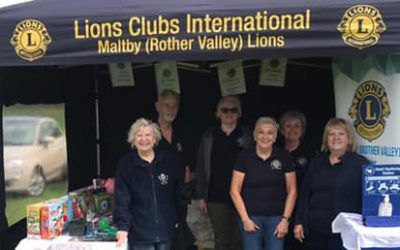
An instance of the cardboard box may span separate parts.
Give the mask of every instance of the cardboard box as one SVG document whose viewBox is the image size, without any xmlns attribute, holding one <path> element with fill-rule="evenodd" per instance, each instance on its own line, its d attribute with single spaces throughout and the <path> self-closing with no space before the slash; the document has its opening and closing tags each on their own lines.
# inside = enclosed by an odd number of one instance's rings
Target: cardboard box
<svg viewBox="0 0 400 250">
<path fill-rule="evenodd" d="M 41 228 L 40 224 L 41 222 L 40 218 L 41 210 L 43 203 L 37 203 L 35 204 L 31 204 L 27 206 L 26 210 L 27 214 L 26 213 L 27 219 L 27 237 L 30 238 L 40 238 L 41 236 Z"/>
<path fill-rule="evenodd" d="M 40 212 L 41 230 L 40 229 L 42 239 L 52 239 L 62 234 L 64 226 L 64 219 L 63 208 L 66 202 L 65 199 L 57 199 L 53 200 L 47 201 L 42 205 Z"/>
</svg>

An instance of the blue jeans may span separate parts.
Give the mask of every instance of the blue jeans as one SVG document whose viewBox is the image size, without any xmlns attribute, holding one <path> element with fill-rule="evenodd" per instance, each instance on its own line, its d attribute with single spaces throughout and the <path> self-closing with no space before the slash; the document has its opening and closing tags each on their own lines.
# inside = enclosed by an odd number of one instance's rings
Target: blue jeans
<svg viewBox="0 0 400 250">
<path fill-rule="evenodd" d="M 284 243 L 284 239 L 277 238 L 274 234 L 276 228 L 278 224 L 281 220 L 281 216 L 250 216 L 250 219 L 259 226 L 258 232 L 250 233 L 244 231 L 243 223 L 241 221 L 241 227 L 240 227 L 243 240 L 243 244 L 244 250 L 263 250 L 261 249 L 270 250 L 283 250 Z"/>
<path fill-rule="evenodd" d="M 150 243 L 142 243 L 144 244 L 136 243 L 131 243 L 129 249 L 132 250 L 170 250 L 171 242 L 172 241 L 166 241 L 168 242 Z"/>
</svg>

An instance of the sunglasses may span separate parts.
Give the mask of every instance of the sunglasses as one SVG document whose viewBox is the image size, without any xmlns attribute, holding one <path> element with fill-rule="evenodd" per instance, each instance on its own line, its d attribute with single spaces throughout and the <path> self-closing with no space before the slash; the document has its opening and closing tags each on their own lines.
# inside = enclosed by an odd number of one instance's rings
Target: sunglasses
<svg viewBox="0 0 400 250">
<path fill-rule="evenodd" d="M 232 108 L 221 108 L 220 111 L 225 114 L 230 113 L 232 113 L 237 114 L 239 111 L 240 110 L 236 107 Z"/>
</svg>

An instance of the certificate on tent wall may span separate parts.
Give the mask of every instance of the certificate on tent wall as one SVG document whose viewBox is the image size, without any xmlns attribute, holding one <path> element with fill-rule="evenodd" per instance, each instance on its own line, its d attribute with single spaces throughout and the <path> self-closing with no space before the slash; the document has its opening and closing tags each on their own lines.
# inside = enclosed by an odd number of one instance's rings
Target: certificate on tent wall
<svg viewBox="0 0 400 250">
<path fill-rule="evenodd" d="M 218 74 L 221 91 L 221 96 L 234 95 L 239 94 L 246 93 L 246 88 L 244 74 L 242 64 L 240 60 L 236 60 L 234 61 L 230 61 L 217 64 L 218 70 Z"/>
<path fill-rule="evenodd" d="M 157 84 L 158 93 L 160 93 L 164 90 L 167 89 L 175 91 L 176 93 L 180 93 L 179 79 L 178 74 L 177 65 L 175 61 L 170 61 L 172 62 L 163 62 L 156 64 L 155 65 L 156 80 Z"/>
<path fill-rule="evenodd" d="M 134 79 L 133 74 L 130 63 L 112 63 L 114 64 L 109 64 L 109 68 L 110 76 L 112 84 L 113 87 L 134 86 Z"/>
<path fill-rule="evenodd" d="M 264 86 L 284 87 L 286 70 L 287 60 L 286 58 L 274 58 L 272 59 L 266 59 L 262 60 L 261 66 L 260 70 L 259 85 Z"/>
</svg>

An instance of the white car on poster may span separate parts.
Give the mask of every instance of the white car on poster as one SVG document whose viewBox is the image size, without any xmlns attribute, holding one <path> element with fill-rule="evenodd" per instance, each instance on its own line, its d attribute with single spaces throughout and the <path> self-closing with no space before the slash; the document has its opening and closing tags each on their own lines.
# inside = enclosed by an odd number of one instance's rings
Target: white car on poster
<svg viewBox="0 0 400 250">
<path fill-rule="evenodd" d="M 67 175 L 67 161 L 66 140 L 58 124 L 54 119 L 47 117 L 19 116 L 7 116 L 3 118 L 4 165 L 5 179 L 5 187 L 7 193 L 14 192 L 26 192 L 32 196 L 37 196 L 43 193 L 48 182 L 57 179 L 65 179 Z"/>
</svg>

